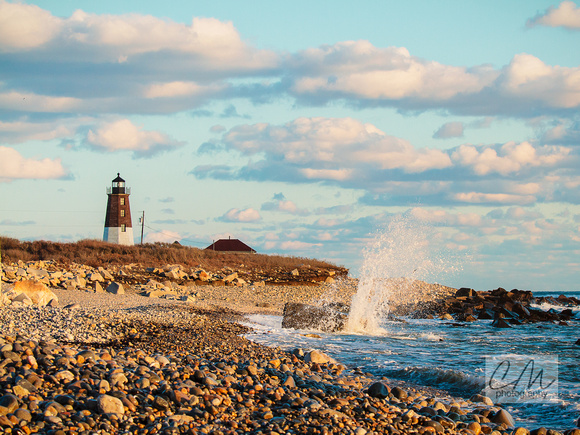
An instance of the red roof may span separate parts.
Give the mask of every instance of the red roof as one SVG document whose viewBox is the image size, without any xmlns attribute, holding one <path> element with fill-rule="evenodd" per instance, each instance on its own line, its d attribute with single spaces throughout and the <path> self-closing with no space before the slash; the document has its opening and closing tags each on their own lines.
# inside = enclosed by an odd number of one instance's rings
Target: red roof
<svg viewBox="0 0 580 435">
<path fill-rule="evenodd" d="M 220 239 L 204 249 L 225 252 L 248 252 L 255 253 L 256 251 L 244 243 L 237 239 Z"/>
</svg>

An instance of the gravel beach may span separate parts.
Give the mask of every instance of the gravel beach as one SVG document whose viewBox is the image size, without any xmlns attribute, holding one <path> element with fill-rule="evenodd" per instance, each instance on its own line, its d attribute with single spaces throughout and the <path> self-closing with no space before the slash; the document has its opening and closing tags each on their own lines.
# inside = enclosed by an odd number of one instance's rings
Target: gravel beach
<svg viewBox="0 0 580 435">
<path fill-rule="evenodd" d="M 130 292 L 118 295 L 57 288 L 59 307 L 13 306 L 2 307 L 0 345 L 0 431 L 16 434 L 178 434 L 185 433 L 243 434 L 343 433 L 348 434 L 387 433 L 508 434 L 525 435 L 531 432 L 526 428 L 516 428 L 510 415 L 485 397 L 475 396 L 468 400 L 449 397 L 440 392 L 373 378 L 353 368 L 346 367 L 315 350 L 307 349 L 284 350 L 260 346 L 241 337 L 248 329 L 235 322 L 248 313 L 281 313 L 285 301 L 308 302 L 326 298 L 351 300 L 354 289 L 352 283 L 338 286 L 199 287 L 193 303 L 143 297 Z M 532 434 L 548 433 L 543 429 L 535 429 Z M 580 430 L 572 430 L 569 435 L 580 435 Z"/>
</svg>

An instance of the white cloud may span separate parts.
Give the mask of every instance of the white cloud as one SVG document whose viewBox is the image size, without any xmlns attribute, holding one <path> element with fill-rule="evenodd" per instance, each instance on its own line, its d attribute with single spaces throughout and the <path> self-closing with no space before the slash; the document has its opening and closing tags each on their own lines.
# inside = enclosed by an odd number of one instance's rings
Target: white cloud
<svg viewBox="0 0 580 435">
<path fill-rule="evenodd" d="M 380 170 L 399 169 L 411 173 L 450 166 L 451 162 L 447 154 L 439 150 L 416 149 L 406 140 L 387 135 L 371 124 L 366 124 L 352 118 L 299 118 L 284 125 L 279 126 L 262 123 L 235 127 L 224 135 L 224 142 L 230 147 L 248 155 L 263 153 L 277 161 L 283 160 L 288 165 L 300 167 L 299 171 L 305 179 L 347 180 L 354 178 L 356 169 L 367 171 L 371 168 Z"/>
<path fill-rule="evenodd" d="M 502 175 L 506 175 L 517 172 L 526 167 L 548 166 L 553 166 L 565 159 L 570 153 L 569 148 L 559 147 L 545 146 L 541 148 L 536 148 L 526 141 L 518 143 L 512 141 L 504 144 L 497 150 L 492 146 L 477 147 L 470 145 L 461 145 L 457 150 L 452 153 L 451 157 L 453 161 L 460 165 L 471 167 L 477 175 L 485 175 L 496 172 Z"/>
<path fill-rule="evenodd" d="M 304 215 L 308 214 L 308 210 L 299 208 L 293 201 L 285 199 L 282 194 L 277 194 L 272 201 L 262 204 L 261 209 L 268 211 L 277 211 L 297 215 Z"/>
<path fill-rule="evenodd" d="M 564 27 L 568 29 L 576 30 L 580 29 L 580 8 L 572 1 L 563 1 L 556 7 L 550 6 L 543 14 L 540 14 L 533 18 L 527 21 L 527 25 L 531 27 L 536 25 L 540 25 L 552 27 Z"/>
<path fill-rule="evenodd" d="M 478 227 L 482 226 L 482 217 L 476 213 L 450 213 L 444 210 L 436 209 L 428 209 L 419 207 L 415 207 L 409 211 L 410 215 L 422 222 L 426 222 L 432 224 L 443 224 L 447 226 Z"/>
<path fill-rule="evenodd" d="M 498 74 L 489 68 L 480 68 L 473 71 L 463 67 L 448 66 L 432 61 L 427 61 L 411 56 L 406 48 L 400 47 L 377 48 L 368 41 L 360 40 L 343 42 L 305 50 L 296 55 L 291 66 L 302 73 L 294 82 L 293 91 L 298 94 L 327 93 L 337 93 L 368 99 L 384 99 L 393 100 L 411 97 L 423 99 L 446 100 L 461 93 L 473 93 L 479 91 L 494 79 Z"/>
<path fill-rule="evenodd" d="M 502 73 L 502 77 L 498 81 L 507 97 L 518 97 L 525 101 L 541 102 L 549 107 L 560 108 L 573 108 L 580 105 L 580 67 L 571 68 L 547 65 L 536 57 L 525 53 L 516 55 Z"/>
<path fill-rule="evenodd" d="M 244 209 L 232 208 L 222 216 L 219 220 L 227 222 L 256 222 L 261 220 L 260 213 L 256 210 L 252 208 Z"/>
<path fill-rule="evenodd" d="M 250 69 L 274 66 L 277 61 L 277 56 L 271 52 L 255 50 L 243 42 L 238 32 L 230 21 L 224 22 L 214 18 L 193 17 L 190 25 L 177 23 L 170 20 L 135 13 L 122 15 L 103 14 L 99 15 L 77 10 L 68 18 L 63 19 L 55 17 L 49 12 L 38 7 L 17 3 L 1 2 L 0 7 L 0 46 L 5 51 L 40 49 L 52 44 L 49 49 L 57 51 L 65 47 L 72 55 L 89 62 L 102 61 L 124 63 L 132 61 L 132 57 L 145 54 L 165 52 L 188 56 L 196 61 L 198 67 L 214 69 L 224 69 L 239 68 Z"/>
<path fill-rule="evenodd" d="M 441 139 L 460 137 L 463 137 L 464 131 L 464 126 L 462 122 L 451 122 L 443 124 L 434 134 L 432 138 Z"/>
<path fill-rule="evenodd" d="M 44 44 L 53 39 L 58 32 L 62 29 L 62 20 L 51 15 L 51 13 L 37 6 L 18 3 L 9 3 L 3 0 L 0 0 L 0 52 L 14 52 L 43 46 Z"/>
<path fill-rule="evenodd" d="M 283 250 L 299 250 L 308 249 L 319 246 L 323 246 L 322 245 L 321 243 L 311 243 L 299 241 L 287 241 L 280 243 L 279 247 Z"/>
<path fill-rule="evenodd" d="M 56 139 L 60 139 L 74 136 L 76 127 L 80 121 L 71 119 L 52 122 L 30 122 L 26 120 L 11 121 L 7 122 L 0 121 L 0 141 L 4 143 L 20 143 L 30 141 L 46 141 Z"/>
<path fill-rule="evenodd" d="M 8 181 L 16 179 L 55 179 L 64 177 L 67 173 L 61 163 L 61 159 L 51 159 L 47 158 L 39 160 L 24 157 L 14 149 L 2 146 L 0 146 L 0 181 Z"/>
<path fill-rule="evenodd" d="M 322 104 L 334 100 L 353 102 L 361 106 L 382 104 L 402 109 L 425 110 L 443 108 L 457 114 L 492 115 L 507 113 L 517 116 L 535 116 L 539 113 L 561 109 L 572 109 L 580 106 L 580 67 L 549 66 L 539 59 L 527 53 L 516 54 L 508 65 L 499 69 L 486 65 L 459 67 L 441 64 L 437 62 L 412 56 L 405 47 L 377 48 L 367 41 L 346 41 L 327 46 L 305 50 L 294 55 L 286 67 L 291 81 L 290 93 L 312 104 Z"/>
<path fill-rule="evenodd" d="M 580 200 L 574 190 L 562 190 L 562 186 L 570 186 L 575 182 L 578 171 L 579 154 L 570 147 L 538 144 L 526 141 L 487 145 L 466 144 L 445 151 L 431 148 L 417 149 L 407 141 L 386 134 L 371 124 L 366 124 L 351 118 L 300 118 L 282 125 L 260 124 L 236 126 L 223 134 L 220 147 L 226 150 L 234 150 L 247 157 L 246 161 L 238 159 L 238 166 L 206 165 L 196 167 L 191 173 L 198 177 L 231 180 L 273 181 L 296 183 L 314 183 L 319 182 L 365 191 L 358 202 L 368 205 L 451 204 L 527 204 L 558 201 L 573 202 Z M 278 201 L 285 200 L 283 196 L 263 205 L 261 209 L 292 211 L 297 206 L 293 203 L 282 204 Z"/>
<path fill-rule="evenodd" d="M 136 156 L 143 157 L 149 157 L 157 153 L 175 148 L 183 145 L 183 142 L 176 141 L 163 133 L 156 131 L 147 131 L 136 125 L 127 119 L 121 119 L 116 121 L 105 123 L 93 131 L 92 129 L 87 132 L 86 142 L 94 148 L 111 152 L 120 151 L 133 151 Z"/>
<path fill-rule="evenodd" d="M 174 81 L 173 82 L 152 84 L 148 86 L 144 93 L 144 97 L 152 99 L 159 98 L 167 98 L 199 96 L 210 94 L 218 92 L 224 88 L 224 86 L 216 84 L 217 85 L 202 86 L 194 82 Z"/>
<path fill-rule="evenodd" d="M 498 204 L 533 204 L 537 199 L 531 195 L 519 195 L 499 193 L 464 192 L 466 193 L 456 193 L 453 198 L 460 202 L 475 204 L 497 203 Z"/>
</svg>

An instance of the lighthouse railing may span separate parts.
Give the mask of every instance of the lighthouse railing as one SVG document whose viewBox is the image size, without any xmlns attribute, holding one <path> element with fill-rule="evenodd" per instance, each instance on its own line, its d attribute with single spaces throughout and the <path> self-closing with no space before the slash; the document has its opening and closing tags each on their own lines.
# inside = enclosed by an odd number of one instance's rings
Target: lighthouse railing
<svg viewBox="0 0 580 435">
<path fill-rule="evenodd" d="M 123 188 L 115 188 L 115 190 L 114 192 L 112 187 L 107 187 L 106 190 L 108 195 L 113 194 L 117 194 L 121 193 L 126 194 L 131 194 L 131 188 L 127 187 Z"/>
</svg>

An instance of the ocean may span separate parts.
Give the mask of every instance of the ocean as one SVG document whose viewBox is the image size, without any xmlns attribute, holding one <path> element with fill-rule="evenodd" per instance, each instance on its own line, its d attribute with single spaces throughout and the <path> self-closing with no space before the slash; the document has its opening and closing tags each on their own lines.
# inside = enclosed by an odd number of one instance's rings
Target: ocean
<svg viewBox="0 0 580 435">
<path fill-rule="evenodd" d="M 508 329 L 491 327 L 492 320 L 479 320 L 457 328 L 450 321 L 403 318 L 398 321 L 390 320 L 389 311 L 398 304 L 419 300 L 411 286 L 401 288 L 396 277 L 430 283 L 445 282 L 452 276 L 461 275 L 463 262 L 469 261 L 469 254 L 435 251 L 431 242 L 436 239 L 434 226 L 402 215 L 371 237 L 372 241 L 361 254 L 362 265 L 358 273 L 359 280 L 357 293 L 352 300 L 347 331 L 338 333 L 317 333 L 321 338 L 303 336 L 310 332 L 281 328 L 281 316 L 250 316 L 247 323 L 255 329 L 248 337 L 257 342 L 290 350 L 297 348 L 321 350 L 351 368 L 357 367 L 378 377 L 385 377 L 443 390 L 451 395 L 468 399 L 474 394 L 482 392 L 486 382 L 486 357 L 509 355 L 511 359 L 530 357 L 558 361 L 546 368 L 557 374 L 557 392 L 545 401 L 524 401 L 518 404 L 502 404 L 512 415 L 518 424 L 531 429 L 542 426 L 559 430 L 575 427 L 580 415 L 580 345 L 575 344 L 580 338 L 580 307 L 574 308 L 574 316 L 567 326 L 546 322 L 517 325 Z M 557 296 L 561 293 L 537 292 L 535 296 Z M 544 305 L 540 308 L 561 310 L 565 307 Z M 580 297 L 580 291 L 569 291 L 566 295 Z"/>
<path fill-rule="evenodd" d="M 443 390 L 454 396 L 466 398 L 483 390 L 485 382 L 485 357 L 509 354 L 526 356 L 537 355 L 558 359 L 558 395 L 546 403 L 503 404 L 518 424 L 531 429 L 542 426 L 561 430 L 575 427 L 580 414 L 580 345 L 574 344 L 580 337 L 580 307 L 574 310 L 575 318 L 568 327 L 546 322 L 520 325 L 507 329 L 493 328 L 490 320 L 479 320 L 462 327 L 454 327 L 447 321 L 403 318 L 404 322 L 384 320 L 380 323 L 381 331 L 372 334 L 360 333 L 327 333 L 315 331 L 320 338 L 304 336 L 314 331 L 286 329 L 281 328 L 282 316 L 253 315 L 248 317 L 247 325 L 255 330 L 246 337 L 256 342 L 289 350 L 296 348 L 321 350 L 350 368 L 358 367 L 364 372 L 380 377 L 410 382 Z M 564 307 L 545 304 L 540 308 L 560 310 Z M 567 296 L 580 297 L 580 292 L 565 292 Z M 539 293 L 537 295 L 559 295 L 550 293 Z"/>
</svg>

